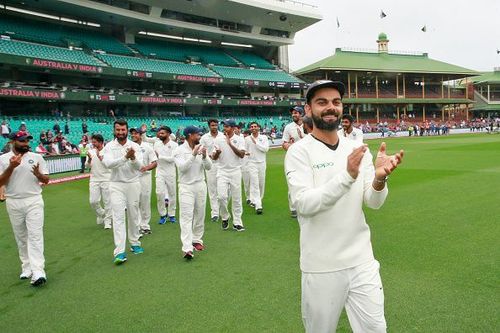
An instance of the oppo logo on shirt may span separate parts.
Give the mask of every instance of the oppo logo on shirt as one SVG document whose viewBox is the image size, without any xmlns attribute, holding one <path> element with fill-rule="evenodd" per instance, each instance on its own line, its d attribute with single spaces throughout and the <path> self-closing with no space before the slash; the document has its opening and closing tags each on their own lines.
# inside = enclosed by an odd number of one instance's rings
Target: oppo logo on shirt
<svg viewBox="0 0 500 333">
<path fill-rule="evenodd" d="M 334 163 L 332 162 L 323 162 L 325 163 L 320 163 L 313 165 L 313 168 L 316 169 L 321 169 L 329 167 L 333 167 L 334 165 Z"/>
</svg>

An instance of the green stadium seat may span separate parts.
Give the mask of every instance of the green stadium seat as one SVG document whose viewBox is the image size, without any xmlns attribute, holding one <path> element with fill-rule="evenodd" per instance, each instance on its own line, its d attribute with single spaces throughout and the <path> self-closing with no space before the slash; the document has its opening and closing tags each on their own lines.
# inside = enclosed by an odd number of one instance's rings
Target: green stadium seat
<svg viewBox="0 0 500 333">
<path fill-rule="evenodd" d="M 211 69 L 219 74 L 224 78 L 238 79 L 243 80 L 256 80 L 269 81 L 284 82 L 299 83 L 304 82 L 281 70 L 270 70 L 250 69 L 227 67 L 217 66 L 213 66 Z"/>
<path fill-rule="evenodd" d="M 209 77 L 217 77 L 217 75 L 201 65 L 194 65 L 170 61 L 146 59 L 142 58 L 102 54 L 98 54 L 97 57 L 113 67 L 133 70 L 148 71 L 154 72 L 175 74 L 190 75 Z"/>
<path fill-rule="evenodd" d="M 35 56 L 42 59 L 52 60 L 66 62 L 98 66 L 103 66 L 105 65 L 93 57 L 80 50 L 72 50 L 65 48 L 41 45 L 32 43 L 0 39 L 0 53 L 29 57 Z"/>
<path fill-rule="evenodd" d="M 248 67 L 252 67 L 264 69 L 275 69 L 275 67 L 270 63 L 268 61 L 253 53 L 237 50 L 232 50 L 226 49 L 225 51 L 235 58 L 239 60 L 243 64 Z"/>
</svg>

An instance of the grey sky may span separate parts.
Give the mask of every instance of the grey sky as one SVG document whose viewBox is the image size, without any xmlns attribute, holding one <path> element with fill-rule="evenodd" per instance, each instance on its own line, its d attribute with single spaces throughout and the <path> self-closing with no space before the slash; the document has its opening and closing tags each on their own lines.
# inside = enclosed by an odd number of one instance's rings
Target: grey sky
<svg viewBox="0 0 500 333">
<path fill-rule="evenodd" d="M 495 53 L 500 47 L 500 0 L 494 0 L 373 0 L 351 0 L 347 1 L 331 0 L 301 0 L 318 6 L 323 17 L 322 21 L 296 34 L 295 45 L 289 46 L 290 70 L 297 70 L 333 54 L 336 47 L 343 47 L 367 49 L 377 49 L 376 40 L 379 32 L 386 32 L 389 40 L 389 51 L 408 51 L 427 52 L 431 58 L 480 71 L 492 71 L 494 67 L 500 67 L 500 54 Z M 382 8 L 387 15 L 384 19 L 379 19 Z M 422 33 L 421 29 L 425 25 L 428 31 Z M 338 16 L 340 28 L 335 24 Z"/>
</svg>

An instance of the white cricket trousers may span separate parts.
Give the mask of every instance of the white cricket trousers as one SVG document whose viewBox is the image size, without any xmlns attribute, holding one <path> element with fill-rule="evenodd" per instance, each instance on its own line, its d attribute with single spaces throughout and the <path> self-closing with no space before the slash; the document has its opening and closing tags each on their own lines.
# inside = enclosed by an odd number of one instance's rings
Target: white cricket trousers
<svg viewBox="0 0 500 333">
<path fill-rule="evenodd" d="M 176 198 L 177 194 L 176 183 L 176 176 L 174 171 L 173 175 L 168 175 L 156 174 L 156 184 L 157 206 L 160 216 L 175 216 L 176 212 Z M 165 198 L 168 198 L 169 201 L 168 206 L 168 215 L 165 205 Z"/>
<path fill-rule="evenodd" d="M 98 218 L 98 223 L 104 223 L 104 227 L 111 227 L 112 223 L 112 215 L 110 198 L 109 187 L 109 182 L 100 181 L 96 182 L 90 181 L 89 184 L 89 199 L 91 207 L 93 208 Z M 104 207 L 100 205 L 102 200 Z"/>
<path fill-rule="evenodd" d="M 241 181 L 241 170 L 237 169 L 228 173 L 220 169 L 219 168 L 217 176 L 217 192 L 222 220 L 228 220 L 230 216 L 228 211 L 229 193 L 231 194 L 232 207 L 233 223 L 235 225 L 243 225 L 241 217 L 242 215 L 242 204 Z"/>
<path fill-rule="evenodd" d="M 248 161 L 247 164 L 243 166 L 242 165 L 241 171 L 243 183 L 243 188 L 245 196 L 246 200 L 250 199 L 251 196 L 250 191 L 250 180 L 251 178 L 248 165 Z"/>
<path fill-rule="evenodd" d="M 255 206 L 255 209 L 262 209 L 262 199 L 264 195 L 265 184 L 266 164 L 265 162 L 249 162 L 248 167 L 249 174 L 250 178 L 250 199 Z"/>
<path fill-rule="evenodd" d="M 205 171 L 209 199 L 211 211 L 211 217 L 219 217 L 219 204 L 217 196 L 217 168 L 214 162 L 211 169 Z"/>
<path fill-rule="evenodd" d="M 354 333 L 386 333 L 386 323 L 384 315 L 384 295 L 379 270 L 380 265 L 375 259 L 367 263 L 351 268 L 329 273 L 302 273 L 302 315 L 306 333 L 330 333 L 335 332 L 340 315 L 344 306 L 346 310 L 351 327 Z"/>
<path fill-rule="evenodd" d="M 127 213 L 128 227 L 128 235 L 129 241 L 132 246 L 141 245 L 139 238 L 139 206 L 141 186 L 139 181 L 130 183 L 114 182 L 110 182 L 110 193 L 113 218 L 113 230 L 115 247 L 114 256 L 119 254 L 125 252 L 127 233 L 126 220 L 125 213 Z"/>
<path fill-rule="evenodd" d="M 140 201 L 139 205 L 140 209 L 139 222 L 140 229 L 145 230 L 150 230 L 151 210 L 151 203 L 152 181 L 152 176 L 149 172 L 149 174 L 145 174 L 141 175 L 140 180 L 141 189 L 140 194 Z"/>
<path fill-rule="evenodd" d="M 41 195 L 37 195 L 26 198 L 18 199 L 6 198 L 6 207 L 13 230 L 18 249 L 23 274 L 32 272 L 34 277 L 45 277 L 44 264 L 45 264 L 44 253 L 44 239 L 43 235 L 44 217 L 44 202 Z"/>
<path fill-rule="evenodd" d="M 193 251 L 193 243 L 198 243 L 203 244 L 204 225 L 206 205 L 207 188 L 204 181 L 193 184 L 179 184 L 179 207 L 182 250 L 184 252 Z"/>
</svg>

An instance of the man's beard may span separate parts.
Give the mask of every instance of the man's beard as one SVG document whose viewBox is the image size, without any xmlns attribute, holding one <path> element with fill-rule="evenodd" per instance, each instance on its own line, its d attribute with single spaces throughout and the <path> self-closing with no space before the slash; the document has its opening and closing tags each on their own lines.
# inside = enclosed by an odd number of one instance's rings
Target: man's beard
<svg viewBox="0 0 500 333">
<path fill-rule="evenodd" d="M 312 115 L 312 119 L 315 127 L 321 130 L 331 131 L 336 130 L 338 130 L 341 121 L 340 116 L 340 115 L 333 111 L 328 111 L 323 113 L 319 116 L 315 115 L 313 111 Z M 324 121 L 322 117 L 328 115 L 332 115 L 337 116 L 337 120 L 333 122 L 329 121 Z"/>
<path fill-rule="evenodd" d="M 119 141 L 123 141 L 127 139 L 127 135 L 125 134 L 126 135 L 119 134 L 121 135 L 115 134 L 116 139 Z"/>
<path fill-rule="evenodd" d="M 18 152 L 23 154 L 29 151 L 29 146 L 15 146 L 15 150 Z"/>
<path fill-rule="evenodd" d="M 193 140 L 193 144 L 196 145 L 200 144 L 200 140 L 196 139 L 197 140 Z"/>
</svg>

